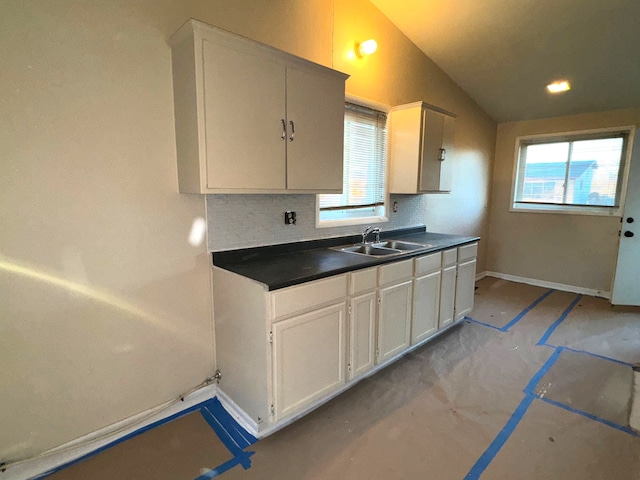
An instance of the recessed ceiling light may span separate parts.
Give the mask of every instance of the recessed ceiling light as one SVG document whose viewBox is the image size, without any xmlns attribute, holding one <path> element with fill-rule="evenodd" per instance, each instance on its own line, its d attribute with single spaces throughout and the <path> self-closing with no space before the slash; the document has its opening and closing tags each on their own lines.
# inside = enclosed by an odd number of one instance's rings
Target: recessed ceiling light
<svg viewBox="0 0 640 480">
<path fill-rule="evenodd" d="M 546 87 L 549 92 L 552 93 L 557 93 L 567 91 L 571 89 L 570 85 L 568 81 L 557 81 L 550 84 Z"/>
</svg>

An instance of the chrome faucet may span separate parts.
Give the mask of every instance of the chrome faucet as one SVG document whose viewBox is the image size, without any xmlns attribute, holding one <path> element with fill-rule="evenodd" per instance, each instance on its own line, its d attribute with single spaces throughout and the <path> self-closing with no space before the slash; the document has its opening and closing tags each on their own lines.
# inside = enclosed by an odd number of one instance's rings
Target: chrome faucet
<svg viewBox="0 0 640 480">
<path fill-rule="evenodd" d="M 367 236 L 371 233 L 375 234 L 374 235 L 374 240 L 377 244 L 380 240 L 380 232 L 381 232 L 380 228 L 371 226 L 369 226 L 363 231 L 362 236 L 362 243 L 365 244 L 367 239 Z"/>
</svg>

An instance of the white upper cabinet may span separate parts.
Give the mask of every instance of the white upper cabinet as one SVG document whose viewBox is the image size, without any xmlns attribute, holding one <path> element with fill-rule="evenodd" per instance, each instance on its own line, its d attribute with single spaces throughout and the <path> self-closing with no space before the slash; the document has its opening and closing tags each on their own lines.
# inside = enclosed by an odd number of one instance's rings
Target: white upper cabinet
<svg viewBox="0 0 640 480">
<path fill-rule="evenodd" d="M 287 68 L 287 126 L 288 130 L 287 151 L 287 190 L 320 190 L 341 192 L 343 184 L 344 119 L 345 103 L 344 87 L 345 78 L 341 74 L 337 78 L 333 71 L 325 72 L 311 71 L 300 68 Z"/>
<path fill-rule="evenodd" d="M 453 145 L 455 120 L 454 116 L 429 106 L 422 101 L 396 107 L 389 112 L 390 132 L 390 193 L 416 194 L 421 193 L 447 193 L 451 191 L 451 160 L 453 156 Z"/>
<path fill-rule="evenodd" d="M 286 107 L 285 68 L 267 58 L 243 53 L 227 46 L 204 40 L 202 44 L 203 76 L 204 135 L 206 184 L 196 187 L 210 189 L 286 189 L 285 140 L 281 139 L 281 120 L 286 118 Z"/>
<path fill-rule="evenodd" d="M 334 193 L 342 190 L 344 111 L 344 86 L 346 75 L 191 19 L 172 38 L 173 77 L 179 188 L 182 193 Z"/>
</svg>

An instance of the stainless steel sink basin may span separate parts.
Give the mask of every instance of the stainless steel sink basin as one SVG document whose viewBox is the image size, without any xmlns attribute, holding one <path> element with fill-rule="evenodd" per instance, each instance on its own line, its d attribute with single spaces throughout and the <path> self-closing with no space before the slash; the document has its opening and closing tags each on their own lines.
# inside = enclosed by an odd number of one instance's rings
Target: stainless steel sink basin
<svg viewBox="0 0 640 480">
<path fill-rule="evenodd" d="M 372 244 L 376 247 L 388 248 L 400 250 L 405 251 L 411 251 L 425 249 L 433 246 L 429 244 L 420 244 L 411 242 L 407 242 L 396 240 L 391 240 Z"/>
<path fill-rule="evenodd" d="M 401 250 L 388 248 L 372 244 L 357 244 L 357 245 L 342 247 L 334 247 L 334 249 L 339 251 L 359 254 L 371 256 L 384 256 L 401 254 L 403 252 Z"/>
<path fill-rule="evenodd" d="M 410 242 L 406 242 L 398 240 L 387 240 L 387 241 L 372 243 L 363 243 L 347 246 L 331 247 L 333 250 L 370 256 L 375 257 L 381 257 L 395 255 L 400 255 L 432 247 L 434 245 L 428 244 L 421 244 Z"/>
</svg>

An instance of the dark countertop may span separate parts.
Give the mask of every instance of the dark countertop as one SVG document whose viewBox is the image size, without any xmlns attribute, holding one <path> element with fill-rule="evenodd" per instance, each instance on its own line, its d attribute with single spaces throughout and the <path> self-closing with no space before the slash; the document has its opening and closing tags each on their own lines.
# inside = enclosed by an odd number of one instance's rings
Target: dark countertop
<svg viewBox="0 0 640 480">
<path fill-rule="evenodd" d="M 360 241 L 360 236 L 353 236 L 306 242 L 228 251 L 213 252 L 213 265 L 249 278 L 263 284 L 270 291 L 338 274 L 388 263 L 399 261 L 461 245 L 478 241 L 479 237 L 461 236 L 426 232 L 423 226 L 418 228 L 383 232 L 381 239 L 399 239 L 403 241 L 433 245 L 429 248 L 389 257 L 374 257 L 333 250 L 328 247 L 353 244 Z"/>
</svg>

